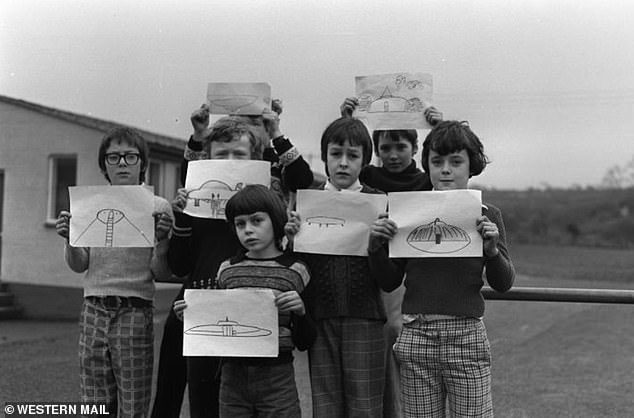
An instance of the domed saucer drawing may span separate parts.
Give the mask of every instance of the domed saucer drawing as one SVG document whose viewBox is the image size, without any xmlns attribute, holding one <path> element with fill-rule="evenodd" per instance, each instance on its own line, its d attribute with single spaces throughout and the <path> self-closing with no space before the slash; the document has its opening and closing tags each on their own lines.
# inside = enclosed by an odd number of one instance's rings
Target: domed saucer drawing
<svg viewBox="0 0 634 418">
<path fill-rule="evenodd" d="M 433 222 L 419 226 L 410 232 L 405 241 L 412 247 L 420 251 L 430 253 L 443 254 L 457 252 L 467 247 L 471 243 L 471 239 L 466 231 L 459 227 L 445 223 L 437 217 Z"/>
<path fill-rule="evenodd" d="M 187 329 L 184 333 L 191 335 L 200 335 L 214 337 L 259 337 L 271 335 L 271 330 L 266 329 L 250 325 L 244 325 L 225 317 L 225 320 L 220 320 L 215 324 L 200 325 Z"/>
<path fill-rule="evenodd" d="M 193 201 L 194 207 L 200 207 L 202 202 L 209 205 L 209 211 L 212 218 L 223 217 L 225 216 L 225 207 L 227 202 L 235 193 L 243 188 L 243 183 L 237 183 L 235 187 L 233 188 L 228 184 L 222 181 L 216 180 L 208 180 L 195 189 L 191 190 L 187 193 L 187 200 Z"/>
</svg>

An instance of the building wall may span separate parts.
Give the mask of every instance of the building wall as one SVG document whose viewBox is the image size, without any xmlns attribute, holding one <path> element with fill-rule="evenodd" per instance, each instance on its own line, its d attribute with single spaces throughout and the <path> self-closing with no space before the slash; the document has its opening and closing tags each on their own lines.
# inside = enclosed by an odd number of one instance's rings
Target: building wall
<svg viewBox="0 0 634 418">
<path fill-rule="evenodd" d="M 70 271 L 63 260 L 63 241 L 56 233 L 54 226 L 47 217 L 49 177 L 49 159 L 50 155 L 77 154 L 77 185 L 107 184 L 98 169 L 96 158 L 99 142 L 104 133 L 97 130 L 87 128 L 30 110 L 0 102 L 0 169 L 4 171 L 5 183 L 1 273 L 3 281 L 73 287 L 81 286 L 81 275 Z"/>
</svg>

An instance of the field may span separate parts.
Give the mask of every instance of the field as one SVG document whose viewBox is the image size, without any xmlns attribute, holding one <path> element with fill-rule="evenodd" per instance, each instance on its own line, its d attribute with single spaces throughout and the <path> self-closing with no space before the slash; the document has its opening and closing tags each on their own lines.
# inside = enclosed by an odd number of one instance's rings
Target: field
<svg viewBox="0 0 634 418">
<path fill-rule="evenodd" d="M 563 246 L 543 246 L 523 244 L 515 244 L 510 247 L 511 255 L 518 273 L 534 277 L 545 277 L 602 282 L 634 283 L 634 249 L 627 250 Z"/>
<path fill-rule="evenodd" d="M 632 375 L 634 368 L 634 306 L 567 303 L 488 301 L 485 318 L 493 353 L 493 391 L 495 412 L 497 417 L 632 417 L 634 385 Z M 76 400 L 78 395 L 77 360 L 77 327 L 75 323 L 35 323 L 27 321 L 0 321 L 0 404 L 9 400 Z M 519 275 L 516 286 L 591 287 L 634 289 L 632 252 L 624 251 L 518 246 L 511 248 Z M 310 391 L 305 355 L 300 355 L 297 360 L 297 377 L 305 416 L 310 417 Z M 157 352 L 162 331 L 163 314 L 157 316 L 156 330 Z M 188 409 L 185 403 L 181 416 L 188 417 Z M 543 276 L 529 276 L 525 274 L 542 271 Z"/>
</svg>

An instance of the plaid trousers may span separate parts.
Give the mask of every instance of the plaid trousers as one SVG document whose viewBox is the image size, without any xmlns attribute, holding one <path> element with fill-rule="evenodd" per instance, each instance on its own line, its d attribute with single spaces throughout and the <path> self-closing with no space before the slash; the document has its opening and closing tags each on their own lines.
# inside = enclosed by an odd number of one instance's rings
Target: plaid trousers
<svg viewBox="0 0 634 418">
<path fill-rule="evenodd" d="M 84 299 L 80 320 L 79 357 L 80 366 L 81 402 L 107 403 L 109 413 L 124 417 L 144 417 L 149 415 L 152 384 L 153 354 L 153 307 L 138 308 L 134 307 L 107 308 L 98 303 Z"/>
<path fill-rule="evenodd" d="M 383 321 L 340 317 L 316 321 L 317 337 L 309 352 L 313 407 L 313 416 L 317 418 L 325 417 L 332 418 L 382 418 L 385 371 L 385 346 L 383 330 Z"/>
<path fill-rule="evenodd" d="M 404 417 L 445 417 L 445 406 L 447 402 L 451 417 L 493 417 L 491 390 L 491 363 L 490 346 L 483 322 L 476 318 L 456 318 L 452 319 L 425 320 L 420 319 L 404 324 L 402 332 L 394 346 L 394 352 L 400 364 Z"/>
</svg>

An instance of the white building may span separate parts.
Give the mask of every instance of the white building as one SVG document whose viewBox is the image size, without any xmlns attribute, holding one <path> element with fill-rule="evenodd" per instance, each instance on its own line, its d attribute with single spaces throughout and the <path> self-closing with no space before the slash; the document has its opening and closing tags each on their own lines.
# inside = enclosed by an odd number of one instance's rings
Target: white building
<svg viewBox="0 0 634 418">
<path fill-rule="evenodd" d="M 105 132 L 120 124 L 56 109 L 0 95 L 0 286 L 0 312 L 11 303 L 7 290 L 12 293 L 23 315 L 31 317 L 77 317 L 82 299 L 82 275 L 74 273 L 66 266 L 63 257 L 63 242 L 55 232 L 54 222 L 60 210 L 68 208 L 67 186 L 107 184 L 98 167 L 97 155 L 100 142 Z M 179 186 L 180 166 L 184 145 L 183 140 L 149 132 L 138 129 L 148 143 L 150 150 L 150 163 L 146 178 L 147 183 L 155 187 L 155 193 L 171 200 Z M 165 309 L 162 304 L 167 303 L 174 292 L 174 285 L 158 287 L 156 307 Z"/>
</svg>

